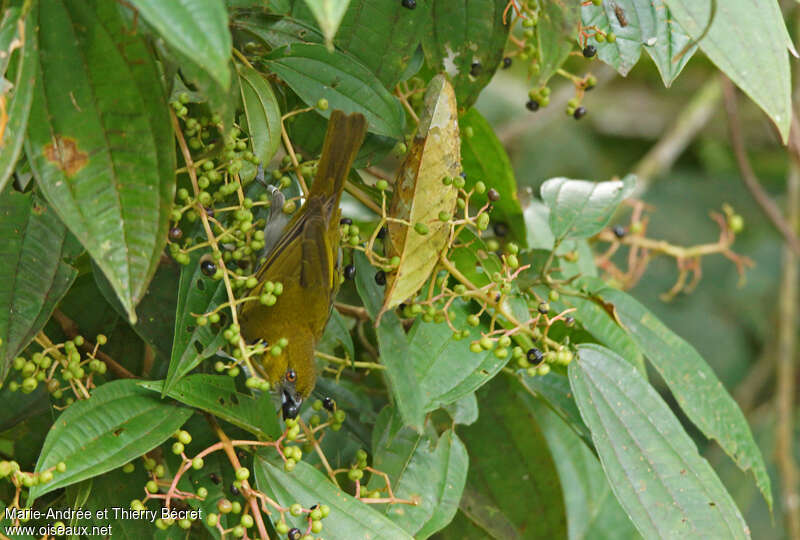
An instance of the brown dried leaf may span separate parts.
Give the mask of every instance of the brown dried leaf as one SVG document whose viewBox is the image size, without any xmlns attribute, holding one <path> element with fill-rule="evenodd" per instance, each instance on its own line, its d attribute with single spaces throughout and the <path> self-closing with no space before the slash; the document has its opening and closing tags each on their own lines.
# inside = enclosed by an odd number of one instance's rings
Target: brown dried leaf
<svg viewBox="0 0 800 540">
<path fill-rule="evenodd" d="M 411 227 L 391 221 L 388 226 L 389 236 L 387 251 L 389 257 L 400 256 L 399 268 L 388 276 L 383 311 L 391 309 L 407 299 L 413 297 L 428 278 L 436 265 L 441 251 L 446 245 L 450 226 L 438 219 L 441 212 L 454 213 L 458 190 L 452 185 L 447 186 L 442 183 L 442 178 L 459 176 L 461 169 L 460 143 L 455 93 L 444 75 L 438 75 L 431 81 L 425 96 L 425 108 L 421 115 L 419 125 L 405 161 L 395 181 L 395 188 L 389 212 L 390 217 L 410 222 Z M 428 234 L 419 234 L 414 228 L 419 222 L 428 228 Z"/>
</svg>

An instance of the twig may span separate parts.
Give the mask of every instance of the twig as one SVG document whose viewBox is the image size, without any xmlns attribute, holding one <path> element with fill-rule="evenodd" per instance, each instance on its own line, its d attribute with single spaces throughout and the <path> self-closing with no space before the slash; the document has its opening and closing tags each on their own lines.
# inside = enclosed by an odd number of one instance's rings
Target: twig
<svg viewBox="0 0 800 540">
<path fill-rule="evenodd" d="M 370 317 L 366 309 L 362 307 L 336 302 L 334 305 L 338 312 L 343 315 L 360 320 L 369 320 Z"/>
<path fill-rule="evenodd" d="M 775 227 L 782 235 L 795 254 L 800 255 L 800 240 L 795 232 L 785 219 L 781 211 L 761 185 L 748 159 L 738 118 L 735 88 L 729 79 L 723 76 L 722 81 L 725 108 L 728 116 L 730 136 L 733 149 L 743 181 L 756 202 Z"/>
</svg>

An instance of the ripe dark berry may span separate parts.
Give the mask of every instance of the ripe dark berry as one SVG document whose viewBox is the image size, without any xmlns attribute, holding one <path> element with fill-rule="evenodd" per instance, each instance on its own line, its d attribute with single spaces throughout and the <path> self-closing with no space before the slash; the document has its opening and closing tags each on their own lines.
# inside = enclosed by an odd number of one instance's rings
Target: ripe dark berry
<svg viewBox="0 0 800 540">
<path fill-rule="evenodd" d="M 528 110 L 532 112 L 537 112 L 540 107 L 540 105 L 538 101 L 531 99 L 527 101 L 525 105 Z"/>
<path fill-rule="evenodd" d="M 344 267 L 344 277 L 348 280 L 352 280 L 355 276 L 356 272 L 356 268 L 353 264 L 349 264 Z"/>
<path fill-rule="evenodd" d="M 204 275 L 208 276 L 212 276 L 217 272 L 217 268 L 214 262 L 210 260 L 206 259 L 201 262 L 201 270 Z"/>
<path fill-rule="evenodd" d="M 597 52 L 597 51 L 596 47 L 592 45 L 587 45 L 583 50 L 582 52 L 583 56 L 587 58 L 591 58 L 595 56 Z"/>
<path fill-rule="evenodd" d="M 619 239 L 621 239 L 626 235 L 626 231 L 624 227 L 617 225 L 618 226 L 614 226 L 612 230 L 614 235 Z"/>
<path fill-rule="evenodd" d="M 532 364 L 536 365 L 542 362 L 543 358 L 543 354 L 538 348 L 532 348 L 527 351 L 526 356 L 528 361 Z"/>
<path fill-rule="evenodd" d="M 176 241 L 181 239 L 183 234 L 182 230 L 178 227 L 172 227 L 169 231 L 169 239 L 173 241 Z"/>
<path fill-rule="evenodd" d="M 474 77 L 478 77 L 482 71 L 482 66 L 480 62 L 478 61 L 474 61 L 471 65 L 470 71 L 470 75 Z"/>
<path fill-rule="evenodd" d="M 575 322 L 575 319 L 571 316 L 566 316 L 564 319 L 565 324 L 569 327 L 573 326 Z"/>
<path fill-rule="evenodd" d="M 215 215 L 214 209 L 212 208 L 210 208 L 204 207 L 204 210 L 207 216 L 212 217 Z"/>
<path fill-rule="evenodd" d="M 300 530 L 297 528 L 293 528 L 288 531 L 287 536 L 288 540 L 299 540 L 302 538 L 302 534 Z"/>
<path fill-rule="evenodd" d="M 335 404 L 334 400 L 330 397 L 325 397 L 323 400 L 323 407 L 327 410 L 331 412 L 334 412 L 335 408 Z"/>
<path fill-rule="evenodd" d="M 345 217 L 340 219 L 340 225 L 351 225 L 352 223 L 352 219 Z"/>
<path fill-rule="evenodd" d="M 239 495 L 240 492 L 238 488 L 233 484 L 231 484 L 230 489 L 230 493 L 235 496 Z"/>
<path fill-rule="evenodd" d="M 587 110 L 584 106 L 580 106 L 575 109 L 573 116 L 577 121 L 583 117 L 587 114 Z"/>
<path fill-rule="evenodd" d="M 211 473 L 209 476 L 210 480 L 215 484 L 219 484 L 220 483 L 220 479 L 218 475 L 215 473 Z"/>
<path fill-rule="evenodd" d="M 543 314 L 547 314 L 549 312 L 550 308 L 549 304 L 547 302 L 543 302 L 539 304 L 537 309 L 539 313 Z"/>
<path fill-rule="evenodd" d="M 408 9 L 415 9 L 416 7 L 416 0 L 402 0 L 402 6 Z"/>
<path fill-rule="evenodd" d="M 507 224 L 503 222 L 498 222 L 493 225 L 494 232 L 497 237 L 504 237 L 509 233 L 509 228 Z"/>
<path fill-rule="evenodd" d="M 384 239 L 386 235 L 387 231 L 387 228 L 384 226 L 383 228 L 382 226 L 377 235 L 378 240 L 379 239 Z"/>
<path fill-rule="evenodd" d="M 490 188 L 487 192 L 487 197 L 490 201 L 495 202 L 499 200 L 500 199 L 500 195 L 498 191 L 494 188 Z"/>
<path fill-rule="evenodd" d="M 386 273 L 382 270 L 378 270 L 380 271 L 377 271 L 374 277 L 375 281 L 378 285 L 382 286 L 386 284 Z"/>
<path fill-rule="evenodd" d="M 504 57 L 502 63 L 502 68 L 504 69 L 508 69 L 512 64 L 512 59 L 509 57 Z"/>
</svg>

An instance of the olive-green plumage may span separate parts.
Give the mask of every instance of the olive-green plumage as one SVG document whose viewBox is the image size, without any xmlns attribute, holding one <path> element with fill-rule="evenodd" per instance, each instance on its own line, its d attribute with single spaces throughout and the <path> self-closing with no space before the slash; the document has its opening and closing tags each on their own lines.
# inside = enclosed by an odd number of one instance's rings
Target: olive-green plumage
<svg viewBox="0 0 800 540">
<path fill-rule="evenodd" d="M 266 352 L 262 363 L 271 386 L 280 391 L 284 402 L 284 417 L 296 415 L 302 400 L 307 397 L 315 385 L 316 376 L 313 352 L 327 323 L 339 283 L 338 269 L 340 200 L 345 181 L 366 133 L 366 120 L 361 114 L 346 115 L 338 110 L 332 112 L 315 178 L 304 204 L 286 226 L 256 274 L 258 284 L 249 294 L 259 296 L 265 282 L 281 282 L 284 290 L 273 306 L 266 306 L 256 301 L 244 303 L 239 315 L 242 334 L 248 342 L 264 341 L 271 346 L 281 338 L 288 338 L 288 345 L 278 357 Z"/>
</svg>

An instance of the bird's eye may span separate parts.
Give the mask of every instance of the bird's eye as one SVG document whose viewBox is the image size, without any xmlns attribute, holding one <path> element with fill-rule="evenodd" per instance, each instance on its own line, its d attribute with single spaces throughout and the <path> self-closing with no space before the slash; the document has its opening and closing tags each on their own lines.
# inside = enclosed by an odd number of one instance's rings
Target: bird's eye
<svg viewBox="0 0 800 540">
<path fill-rule="evenodd" d="M 296 372 L 292 369 L 290 369 L 286 372 L 285 377 L 288 382 L 295 382 L 297 377 L 297 376 Z"/>
</svg>

